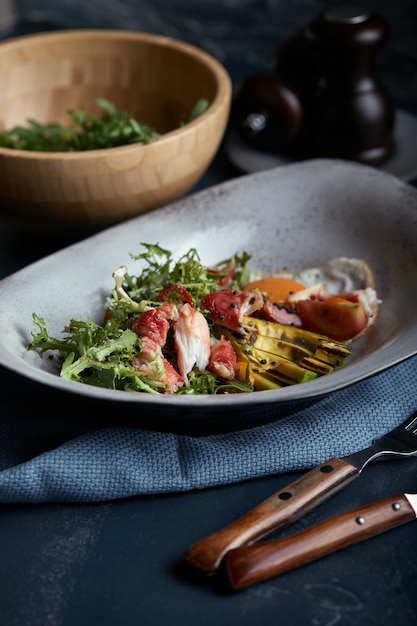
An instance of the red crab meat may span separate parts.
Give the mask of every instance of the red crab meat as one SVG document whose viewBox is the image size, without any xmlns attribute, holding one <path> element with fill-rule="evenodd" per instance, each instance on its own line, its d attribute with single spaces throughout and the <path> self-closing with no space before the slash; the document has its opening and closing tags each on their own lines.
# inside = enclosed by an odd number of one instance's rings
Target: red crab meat
<svg viewBox="0 0 417 626">
<path fill-rule="evenodd" d="M 210 319 L 219 325 L 244 335 L 248 333 L 243 324 L 243 318 L 262 308 L 263 304 L 263 299 L 261 295 L 255 292 L 225 289 L 215 292 L 204 297 L 201 301 L 201 305 L 207 310 L 207 314 Z"/>
<path fill-rule="evenodd" d="M 167 335 L 170 325 L 163 311 L 153 308 L 143 313 L 137 318 L 134 321 L 132 325 L 132 330 L 141 337 L 147 337 L 157 344 L 159 346 L 164 346 L 166 341 Z"/>
<path fill-rule="evenodd" d="M 289 310 L 283 306 L 279 306 L 267 300 L 264 305 L 262 311 L 264 317 L 267 321 L 276 322 L 284 325 L 298 327 L 302 326 L 301 318 L 296 310 Z"/>
<path fill-rule="evenodd" d="M 155 376 L 153 369 L 153 362 L 158 355 L 164 368 L 157 380 L 166 386 L 162 393 L 170 394 L 175 393 L 178 389 L 184 385 L 184 380 L 169 362 L 162 354 L 160 345 L 155 342 L 150 338 L 146 336 L 141 336 L 141 352 L 133 358 L 132 365 L 139 371 L 146 373 L 151 377 Z"/>
<path fill-rule="evenodd" d="M 165 345 L 168 331 L 170 326 L 170 321 L 178 319 L 178 308 L 173 304 L 166 303 L 159 307 L 150 309 L 142 313 L 139 317 L 135 319 L 132 325 L 132 330 L 141 337 L 148 337 L 162 348 Z"/>
<path fill-rule="evenodd" d="M 221 378 L 228 380 L 232 380 L 235 376 L 236 364 L 236 354 L 234 349 L 229 340 L 228 341 L 223 335 L 220 340 L 211 348 L 211 351 L 208 366 L 208 370 Z"/>
</svg>

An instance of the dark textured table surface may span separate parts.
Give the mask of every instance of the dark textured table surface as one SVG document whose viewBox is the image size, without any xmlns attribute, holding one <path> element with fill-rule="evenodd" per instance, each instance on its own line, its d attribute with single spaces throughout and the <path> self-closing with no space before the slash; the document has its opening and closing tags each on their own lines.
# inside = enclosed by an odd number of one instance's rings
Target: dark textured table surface
<svg viewBox="0 0 417 626">
<path fill-rule="evenodd" d="M 163 625 L 192 624 L 228 626 L 233 622 L 244 625 L 343 626 L 415 626 L 417 617 L 417 534 L 414 522 L 270 581 L 237 593 L 224 590 L 216 580 L 189 578 L 179 565 L 179 558 L 189 544 L 228 522 L 286 483 L 289 477 L 280 476 L 227 487 L 180 495 L 135 498 L 125 501 L 88 505 L 2 506 L 0 528 L 2 551 L 0 566 L 2 582 L 0 594 L 0 612 L 3 624 L 9 626 L 61 625 L 66 626 Z M 417 461 L 371 466 L 360 481 L 296 525 L 298 529 L 345 509 L 347 500 L 352 507 L 405 490 L 417 491 Z"/>
<path fill-rule="evenodd" d="M 229 626 L 233 621 L 241 625 L 342 626 L 414 626 L 417 622 L 417 525 L 412 523 L 240 593 L 229 592 L 218 579 L 202 579 L 188 574 L 180 564 L 181 555 L 191 543 L 231 521 L 295 477 L 286 475 L 182 494 L 139 497 L 128 500 L 91 504 L 0 505 L 0 623 L 5 626 L 80 626 L 213 624 Z M 182 2 L 142 2 L 105 3 L 99 0 L 84 4 L 76 12 L 75 2 L 31 2 L 23 0 L 17 4 L 20 14 L 2 36 L 47 30 L 54 27 L 113 26 L 166 32 L 202 44 L 224 62 L 235 82 L 259 65 L 275 45 L 275 25 L 277 40 L 296 23 L 297 7 L 304 4 L 306 20 L 324 4 L 319 2 L 292 3 L 289 11 L 285 2 L 190 2 L 181 22 Z M 298 530 L 346 509 L 347 501 L 351 508 L 401 491 L 417 492 L 417 460 L 374 463 L 358 481 L 295 524 L 292 530 Z M 387 10 L 395 25 L 394 41 L 385 58 L 386 76 L 397 100 L 416 107 L 417 68 L 415 2 L 376 3 Z M 0 234 L 1 278 L 68 242 L 39 242 L 3 225 Z M 209 186 L 238 174 L 221 151 L 197 189 Z M 200 17 L 207 20 L 203 39 Z M 269 13 L 275 20 L 274 27 L 265 20 Z M 12 420 L 14 407 L 7 407 Z M 248 25 L 251 10 L 254 24 Z M 224 21 L 218 18 L 224 9 Z"/>
</svg>

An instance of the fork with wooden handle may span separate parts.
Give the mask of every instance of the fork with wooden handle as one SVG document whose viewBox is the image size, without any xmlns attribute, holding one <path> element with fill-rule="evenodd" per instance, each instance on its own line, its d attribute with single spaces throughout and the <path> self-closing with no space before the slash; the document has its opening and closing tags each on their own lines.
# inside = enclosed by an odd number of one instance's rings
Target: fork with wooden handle
<svg viewBox="0 0 417 626">
<path fill-rule="evenodd" d="M 216 572 L 226 553 L 241 546 L 250 544 L 285 526 L 289 525 L 319 505 L 360 475 L 365 466 L 371 461 L 379 457 L 388 455 L 399 456 L 409 456 L 417 453 L 417 411 L 412 417 L 393 430 L 377 440 L 369 447 L 361 451 L 342 458 L 334 458 L 307 473 L 271 496 L 247 513 L 224 528 L 192 545 L 184 554 L 184 560 L 195 569 L 208 574 Z"/>
</svg>

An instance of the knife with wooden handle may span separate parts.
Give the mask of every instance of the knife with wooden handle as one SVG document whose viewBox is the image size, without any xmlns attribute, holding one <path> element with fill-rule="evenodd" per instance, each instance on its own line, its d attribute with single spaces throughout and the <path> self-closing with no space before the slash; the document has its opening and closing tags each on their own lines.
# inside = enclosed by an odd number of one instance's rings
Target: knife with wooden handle
<svg viewBox="0 0 417 626">
<path fill-rule="evenodd" d="M 309 471 L 262 502 L 249 512 L 227 526 L 191 545 L 184 554 L 184 560 L 192 567 L 201 572 L 208 574 L 215 573 L 228 550 L 252 543 L 279 529 L 292 523 L 342 489 L 359 475 L 369 462 L 384 456 L 405 457 L 417 454 L 417 411 L 412 416 L 390 432 L 375 440 L 371 446 L 342 458 L 334 458 Z"/>
<path fill-rule="evenodd" d="M 320 504 L 345 486 L 359 475 L 359 468 L 342 459 L 335 458 L 311 470 L 269 497 L 241 517 L 225 527 L 206 537 L 189 547 L 184 556 L 184 560 L 194 568 L 205 573 L 214 573 L 219 567 L 222 559 L 228 550 L 250 543 L 267 535 L 272 530 L 276 530 L 292 523 Z"/>
<path fill-rule="evenodd" d="M 388 530 L 417 518 L 417 494 L 401 494 L 343 513 L 295 534 L 276 540 L 233 549 L 226 554 L 224 561 L 225 573 L 232 588 L 238 590 L 279 575 Z"/>
</svg>

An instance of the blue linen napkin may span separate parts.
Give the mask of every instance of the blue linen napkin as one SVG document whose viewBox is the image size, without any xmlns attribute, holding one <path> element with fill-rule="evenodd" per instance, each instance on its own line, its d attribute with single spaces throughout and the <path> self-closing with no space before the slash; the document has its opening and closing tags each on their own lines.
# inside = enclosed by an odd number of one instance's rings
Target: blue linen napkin
<svg viewBox="0 0 417 626">
<path fill-rule="evenodd" d="M 310 468 L 334 456 L 343 456 L 369 445 L 373 439 L 396 426 L 417 409 L 417 356 L 405 362 L 354 386 L 330 395 L 283 418 L 277 413 L 275 420 L 238 431 L 198 436 L 153 431 L 127 426 L 92 426 L 85 417 L 75 414 L 84 405 L 80 401 L 59 406 L 60 396 L 34 385 L 32 390 L 33 404 L 29 414 L 22 400 L 22 380 L 0 370 L 0 388 L 4 397 L 0 412 L 0 503 L 82 502 L 102 501 L 146 494 L 157 494 L 206 488 L 274 474 Z"/>
</svg>

